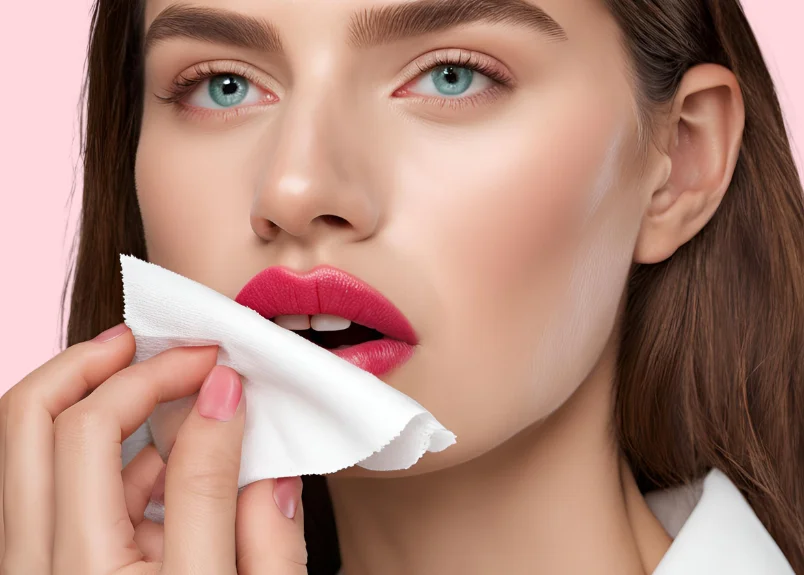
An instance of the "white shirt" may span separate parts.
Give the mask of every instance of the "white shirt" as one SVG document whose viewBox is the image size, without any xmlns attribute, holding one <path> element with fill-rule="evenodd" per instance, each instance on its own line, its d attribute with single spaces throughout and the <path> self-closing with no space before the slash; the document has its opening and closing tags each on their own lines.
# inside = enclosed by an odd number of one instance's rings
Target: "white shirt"
<svg viewBox="0 0 804 575">
<path fill-rule="evenodd" d="M 646 494 L 646 499 L 653 512 L 674 540 L 653 575 L 795 575 L 788 561 L 738 489 L 723 472 L 713 468 L 702 482 L 692 486 Z"/>
</svg>

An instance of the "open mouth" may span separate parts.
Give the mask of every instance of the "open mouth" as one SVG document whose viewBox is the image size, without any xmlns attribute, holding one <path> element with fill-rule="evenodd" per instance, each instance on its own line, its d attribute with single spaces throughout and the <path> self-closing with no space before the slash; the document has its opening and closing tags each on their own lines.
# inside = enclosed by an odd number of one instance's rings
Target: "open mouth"
<svg viewBox="0 0 804 575">
<path fill-rule="evenodd" d="M 265 269 L 249 281 L 236 297 L 236 301 L 286 329 L 290 330 L 360 368 L 377 376 L 384 374 L 401 365 L 412 356 L 417 340 L 414 330 L 402 313 L 380 293 L 359 279 L 335 268 L 321 266 L 303 275 L 281 267 Z"/>
<path fill-rule="evenodd" d="M 381 339 L 385 337 L 381 332 L 356 323 L 341 317 L 332 315 L 320 314 L 315 316 L 299 315 L 292 315 L 278 316 L 271 319 L 277 324 L 296 333 L 319 346 L 329 350 L 342 350 L 354 346 Z"/>
</svg>

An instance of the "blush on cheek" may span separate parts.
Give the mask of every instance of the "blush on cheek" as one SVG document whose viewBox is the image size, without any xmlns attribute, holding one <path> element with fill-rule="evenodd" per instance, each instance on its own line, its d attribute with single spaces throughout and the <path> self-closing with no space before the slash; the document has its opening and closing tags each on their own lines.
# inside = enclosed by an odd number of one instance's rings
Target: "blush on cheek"
<svg viewBox="0 0 804 575">
<path fill-rule="evenodd" d="M 588 375 L 599 359 L 612 332 L 632 261 L 633 246 L 638 232 L 638 214 L 629 208 L 628 195 L 622 188 L 618 167 L 624 148 L 623 131 L 619 131 L 613 139 L 584 208 L 583 224 L 570 256 L 562 255 L 565 259 L 552 269 L 553 274 L 543 285 L 545 289 L 539 293 L 548 304 L 539 307 L 546 313 L 538 324 L 541 328 L 535 335 L 536 343 L 531 361 L 533 380 L 544 416 L 558 408 L 577 388 Z"/>
</svg>

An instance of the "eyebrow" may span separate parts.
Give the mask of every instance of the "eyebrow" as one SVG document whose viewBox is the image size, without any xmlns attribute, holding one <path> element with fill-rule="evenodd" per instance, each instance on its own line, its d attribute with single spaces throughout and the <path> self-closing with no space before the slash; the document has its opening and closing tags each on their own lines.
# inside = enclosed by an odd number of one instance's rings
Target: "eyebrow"
<svg viewBox="0 0 804 575">
<path fill-rule="evenodd" d="M 413 2 L 368 8 L 352 15 L 349 30 L 350 45 L 359 48 L 367 48 L 480 22 L 492 24 L 507 24 L 531 29 L 545 35 L 552 40 L 568 40 L 564 29 L 542 9 L 524 0 L 418 0 Z M 271 53 L 281 53 L 283 49 L 281 37 L 276 27 L 267 20 L 227 10 L 178 3 L 171 5 L 160 13 L 149 27 L 144 42 L 145 58 L 157 44 L 176 38 L 184 38 L 256 50 Z"/>
<path fill-rule="evenodd" d="M 148 54 L 156 45 L 169 39 L 184 38 L 257 50 L 270 53 L 277 53 L 283 50 L 280 35 L 271 23 L 263 19 L 234 12 L 206 7 L 181 4 L 173 4 L 161 12 L 149 27 L 144 42 L 144 52 L 146 59 Z"/>
<path fill-rule="evenodd" d="M 473 23 L 508 24 L 532 29 L 554 40 L 568 40 L 564 29 L 542 9 L 524 0 L 419 0 L 415 2 L 370 8 L 353 16 L 350 32 L 350 42 L 357 47 L 368 47 L 446 30 Z"/>
</svg>

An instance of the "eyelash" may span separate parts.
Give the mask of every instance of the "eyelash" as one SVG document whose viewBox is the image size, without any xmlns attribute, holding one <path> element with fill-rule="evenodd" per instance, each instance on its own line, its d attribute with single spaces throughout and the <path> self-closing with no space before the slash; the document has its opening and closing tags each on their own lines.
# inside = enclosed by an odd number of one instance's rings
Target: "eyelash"
<svg viewBox="0 0 804 575">
<path fill-rule="evenodd" d="M 256 84 L 260 84 L 261 80 L 255 77 L 248 67 L 235 62 L 223 63 L 204 63 L 194 65 L 189 71 L 190 75 L 186 76 L 184 72 L 172 81 L 171 87 L 167 89 L 168 95 L 164 96 L 156 95 L 160 100 L 167 104 L 177 104 L 199 84 L 209 78 L 224 74 L 232 74 L 241 76 Z"/>
<path fill-rule="evenodd" d="M 426 57 L 424 61 L 416 62 L 416 72 L 407 79 L 402 87 L 396 90 L 394 94 L 404 93 L 408 85 L 413 81 L 436 68 L 444 66 L 451 66 L 468 69 L 481 74 L 492 80 L 497 84 L 483 92 L 471 96 L 454 98 L 412 95 L 422 102 L 458 109 L 468 106 L 475 106 L 489 100 L 494 100 L 501 92 L 510 91 L 515 87 L 513 78 L 503 70 L 489 61 L 484 59 L 475 53 L 458 50 L 458 56 L 454 50 L 432 53 Z"/>
<path fill-rule="evenodd" d="M 424 61 L 415 63 L 415 70 L 404 82 L 402 87 L 394 91 L 395 95 L 405 93 L 409 84 L 435 68 L 446 66 L 465 68 L 484 75 L 496 83 L 493 87 L 472 96 L 455 98 L 411 95 L 423 102 L 456 109 L 477 105 L 485 100 L 493 99 L 503 91 L 510 91 L 515 86 L 512 77 L 498 67 L 472 53 L 460 50 L 458 56 L 445 54 L 444 52 L 432 53 Z M 182 113 L 206 115 L 222 115 L 227 119 L 248 113 L 249 109 L 260 106 L 249 106 L 224 110 L 199 108 L 184 105 L 180 102 L 195 88 L 205 80 L 223 74 L 233 74 L 241 76 L 258 85 L 262 83 L 247 66 L 236 62 L 220 63 L 211 63 L 205 62 L 194 66 L 173 80 L 166 96 L 156 95 L 159 100 L 166 104 L 178 106 Z"/>
</svg>

